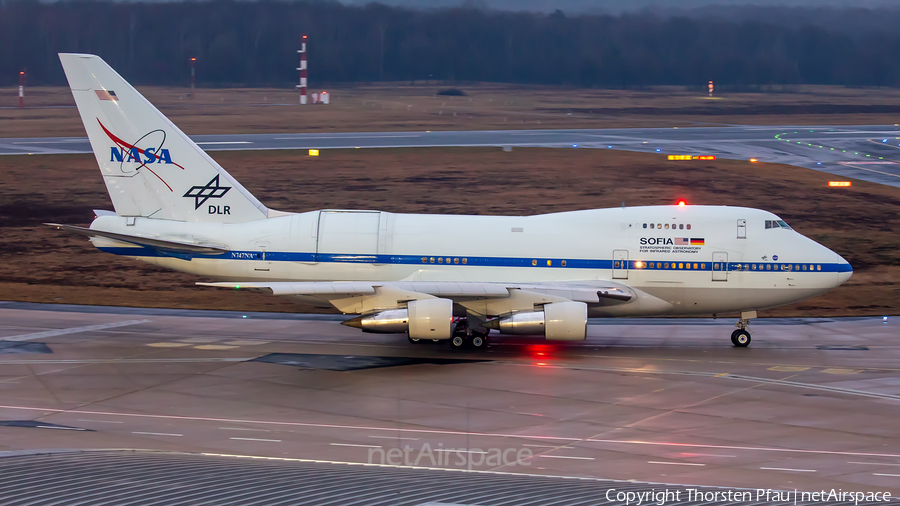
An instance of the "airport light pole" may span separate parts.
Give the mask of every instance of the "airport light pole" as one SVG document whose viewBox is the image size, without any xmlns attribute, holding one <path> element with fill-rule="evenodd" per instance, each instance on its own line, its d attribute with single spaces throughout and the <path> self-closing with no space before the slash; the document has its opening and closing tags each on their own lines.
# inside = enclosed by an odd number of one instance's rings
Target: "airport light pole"
<svg viewBox="0 0 900 506">
<path fill-rule="evenodd" d="M 190 61 L 191 70 L 190 85 L 190 91 L 189 98 L 193 99 L 195 95 L 195 68 L 196 58 L 191 56 Z"/>
<path fill-rule="evenodd" d="M 301 46 L 298 52 L 300 55 L 300 65 L 297 69 L 299 72 L 299 83 L 297 87 L 300 91 L 299 103 L 304 106 L 307 102 L 307 64 L 306 47 L 307 35 L 303 35 L 301 39 Z"/>
<path fill-rule="evenodd" d="M 24 108 L 24 88 L 26 73 L 24 70 L 19 72 L 19 83 L 18 96 L 19 100 L 18 105 L 19 108 Z"/>
<path fill-rule="evenodd" d="M 713 95 L 713 88 L 714 90 L 713 82 L 711 79 L 708 83 L 709 97 L 712 97 Z"/>
</svg>

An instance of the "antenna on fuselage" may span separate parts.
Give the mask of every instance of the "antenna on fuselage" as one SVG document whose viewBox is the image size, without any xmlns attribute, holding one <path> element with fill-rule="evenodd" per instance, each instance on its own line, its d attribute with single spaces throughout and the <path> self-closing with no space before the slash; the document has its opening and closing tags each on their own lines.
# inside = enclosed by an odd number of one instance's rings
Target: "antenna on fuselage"
<svg viewBox="0 0 900 506">
<path fill-rule="evenodd" d="M 625 203 L 623 200 L 622 205 L 623 210 L 625 207 Z"/>
</svg>

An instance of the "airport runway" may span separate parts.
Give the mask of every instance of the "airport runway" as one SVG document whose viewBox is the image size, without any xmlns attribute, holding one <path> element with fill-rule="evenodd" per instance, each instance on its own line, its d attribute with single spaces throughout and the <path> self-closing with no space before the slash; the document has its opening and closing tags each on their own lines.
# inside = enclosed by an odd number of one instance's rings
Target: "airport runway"
<svg viewBox="0 0 900 506">
<path fill-rule="evenodd" d="M 410 345 L 402 335 L 369 335 L 338 325 L 338 316 L 128 309 L 0 303 L 0 452 L 59 449 L 134 449 L 276 458 L 291 462 L 399 464 L 432 469 L 466 469 L 532 475 L 631 480 L 649 490 L 647 483 L 753 489 L 875 491 L 900 495 L 900 344 L 896 339 L 898 322 L 874 318 L 761 320 L 753 325 L 752 347 L 741 350 L 730 345 L 731 320 L 593 320 L 585 343 L 550 344 L 541 340 L 497 338 L 485 352 L 454 352 L 442 345 Z M 399 495 L 423 484 L 398 476 L 390 480 Z"/>
<path fill-rule="evenodd" d="M 234 150 L 263 150 L 472 146 L 545 147 L 611 149 L 669 154 L 714 155 L 721 158 L 747 160 L 754 158 L 764 162 L 783 163 L 819 170 L 841 177 L 850 177 L 900 187 L 900 127 L 893 125 L 877 126 L 799 126 L 752 126 L 619 129 L 392 132 L 332 133 L 324 134 L 250 134 L 197 136 L 193 138 L 203 149 L 211 151 Z M 25 154 L 66 154 L 91 152 L 87 138 L 48 138 L 0 139 L 0 155 Z"/>
</svg>

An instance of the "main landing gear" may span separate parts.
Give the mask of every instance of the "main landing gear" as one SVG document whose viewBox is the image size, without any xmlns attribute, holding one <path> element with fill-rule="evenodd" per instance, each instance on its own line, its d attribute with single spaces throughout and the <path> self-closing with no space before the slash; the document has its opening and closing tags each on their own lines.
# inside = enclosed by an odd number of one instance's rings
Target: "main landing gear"
<svg viewBox="0 0 900 506">
<path fill-rule="evenodd" d="M 449 342 L 452 349 L 461 349 L 467 347 L 477 349 L 483 349 L 487 347 L 489 329 L 482 331 L 470 331 L 466 318 L 460 318 L 457 322 L 452 336 Z"/>
<path fill-rule="evenodd" d="M 757 317 L 757 311 L 746 311 L 741 313 L 741 319 L 734 325 L 738 328 L 731 334 L 731 341 L 735 347 L 747 347 L 751 341 L 751 334 L 746 330 L 749 325 L 751 319 Z"/>
<path fill-rule="evenodd" d="M 488 346 L 488 334 L 491 330 L 479 331 L 470 331 L 467 322 L 465 318 L 460 318 L 455 322 L 455 326 L 451 337 L 448 341 L 452 349 L 462 349 L 466 348 L 483 349 Z M 408 335 L 408 341 L 412 344 L 440 343 L 442 340 L 434 339 L 429 339 L 413 338 Z"/>
<path fill-rule="evenodd" d="M 483 349 L 487 347 L 488 341 L 488 336 L 487 332 L 473 332 L 470 334 L 455 334 L 450 340 L 450 345 L 452 349 L 460 349 L 468 347 L 476 349 Z"/>
</svg>

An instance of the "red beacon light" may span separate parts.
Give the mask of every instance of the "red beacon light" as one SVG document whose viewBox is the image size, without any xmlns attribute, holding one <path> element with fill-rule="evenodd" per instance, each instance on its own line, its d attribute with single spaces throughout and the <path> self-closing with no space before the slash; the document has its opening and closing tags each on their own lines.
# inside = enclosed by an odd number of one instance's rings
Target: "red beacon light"
<svg viewBox="0 0 900 506">
<path fill-rule="evenodd" d="M 686 202 L 683 200 L 679 200 L 677 204 L 679 207 L 683 207 L 686 206 Z"/>
</svg>

